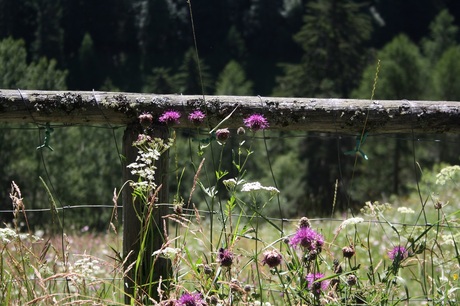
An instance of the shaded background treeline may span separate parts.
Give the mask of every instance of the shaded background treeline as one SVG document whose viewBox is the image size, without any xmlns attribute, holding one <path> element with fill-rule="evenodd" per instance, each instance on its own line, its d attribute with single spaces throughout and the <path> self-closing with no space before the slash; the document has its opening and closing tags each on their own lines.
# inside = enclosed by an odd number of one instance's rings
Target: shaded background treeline
<svg viewBox="0 0 460 306">
<path fill-rule="evenodd" d="M 411 99 L 460 100 L 459 24 L 460 2 L 452 0 L 384 0 L 364 1 L 354 0 L 226 0 L 218 1 L 194 0 L 192 6 L 205 94 L 264 95 L 316 97 L 370 98 L 378 58 L 380 69 L 375 99 Z M 202 94 L 193 48 L 193 38 L 188 3 L 182 0 L 112 0 L 90 1 L 0 0 L 0 88 L 133 91 L 138 92 Z M 330 214 L 335 182 L 339 180 L 339 195 L 336 209 L 346 209 L 350 204 L 370 200 L 386 199 L 392 194 L 404 195 L 414 182 L 413 153 L 424 168 L 440 162 L 458 163 L 458 139 L 454 137 L 432 137 L 430 141 L 413 145 L 412 135 L 371 135 L 366 143 L 366 152 L 371 158 L 355 168 L 354 183 L 349 183 L 355 160 L 341 154 L 354 146 L 354 138 L 335 135 L 310 134 L 299 137 L 293 133 L 271 132 L 268 150 L 279 187 L 284 192 L 281 199 L 284 217 L 297 215 L 307 207 L 314 214 Z M 114 129 L 103 127 L 55 128 L 52 137 L 54 152 L 47 152 L 45 164 L 34 148 L 43 140 L 36 125 L 16 126 L 2 124 L 0 140 L 1 208 L 9 208 L 8 189 L 12 179 L 22 186 L 26 201 L 33 207 L 46 207 L 49 202 L 37 176 L 46 176 L 63 205 L 85 203 L 110 204 L 114 187 L 120 186 L 121 168 L 115 139 L 121 139 L 122 128 Z M 85 225 L 100 229 L 105 229 L 110 210 L 95 214 L 92 208 L 68 215 L 76 229 Z M 270 169 L 260 161 L 253 161 L 248 172 L 258 174 L 254 179 L 272 183 Z M 45 216 L 38 213 L 31 216 L 33 224 L 46 226 Z M 264 142 L 257 141 L 255 147 L 264 153 Z M 184 154 L 182 167 L 191 168 Z M 232 153 L 225 157 L 230 162 Z"/>
</svg>

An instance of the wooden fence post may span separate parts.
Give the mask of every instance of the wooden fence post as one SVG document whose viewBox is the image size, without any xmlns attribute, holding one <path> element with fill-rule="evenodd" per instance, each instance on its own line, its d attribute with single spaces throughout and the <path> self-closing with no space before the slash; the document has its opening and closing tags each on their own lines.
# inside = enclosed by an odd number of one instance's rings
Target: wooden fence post
<svg viewBox="0 0 460 306">
<path fill-rule="evenodd" d="M 154 210 L 151 216 L 151 226 L 149 232 L 154 237 L 150 237 L 146 240 L 153 242 L 144 249 L 142 261 L 137 278 L 135 275 L 135 266 L 131 267 L 124 277 L 125 303 L 130 304 L 133 297 L 140 298 L 146 288 L 152 288 L 144 293 L 157 301 L 159 297 L 157 288 L 159 284 L 148 286 L 150 279 L 157 281 L 162 281 L 162 285 L 161 289 L 167 289 L 167 284 L 169 279 L 171 267 L 169 260 L 162 258 L 158 258 L 153 265 L 152 258 L 152 253 L 157 250 L 161 249 L 164 242 L 164 237 L 166 221 L 161 217 L 167 214 L 167 206 L 158 206 Z M 133 201 L 131 186 L 126 186 L 122 193 L 123 211 L 123 258 L 130 257 L 126 260 L 125 269 L 132 265 L 136 260 L 140 251 L 140 235 L 143 224 L 137 213 L 147 212 L 139 201 Z M 125 130 L 123 140 L 123 154 L 126 159 L 123 177 L 124 181 L 131 180 L 137 180 L 125 166 L 135 161 L 139 150 L 132 145 L 141 131 L 139 124 L 129 124 Z M 156 163 L 157 169 L 156 171 L 157 185 L 162 186 L 157 198 L 159 203 L 168 203 L 168 187 L 167 178 L 169 158 L 167 150 Z M 166 127 L 156 127 L 152 136 L 166 139 L 168 135 Z M 133 291 L 136 283 L 139 292 Z"/>
</svg>

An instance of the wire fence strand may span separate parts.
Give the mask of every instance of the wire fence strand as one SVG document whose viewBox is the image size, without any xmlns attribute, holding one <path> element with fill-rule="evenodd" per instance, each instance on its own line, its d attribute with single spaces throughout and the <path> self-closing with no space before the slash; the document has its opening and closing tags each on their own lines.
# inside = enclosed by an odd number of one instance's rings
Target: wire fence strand
<svg viewBox="0 0 460 306">
<path fill-rule="evenodd" d="M 61 207 L 53 208 L 35 208 L 20 210 L 26 214 L 31 213 L 41 213 L 50 212 L 55 210 L 60 211 L 66 210 L 87 209 L 107 209 L 112 211 L 113 209 L 122 210 L 124 205 L 117 205 L 117 206 L 101 204 L 85 204 L 83 205 L 65 205 Z M 418 223 L 402 222 L 395 220 L 363 219 L 358 223 L 369 224 L 385 224 L 391 227 L 393 225 L 408 227 L 427 227 L 434 225 L 431 223 Z M 247 219 L 253 219 L 268 220 L 280 223 L 285 223 L 298 224 L 301 218 L 280 218 L 269 216 L 263 216 L 256 214 L 252 214 L 232 213 L 231 216 Z M 176 215 L 178 216 L 188 218 L 195 218 L 197 213 L 201 216 L 218 216 L 222 213 L 218 211 L 212 211 L 200 209 L 182 208 L 182 213 Z M 316 223 L 344 223 L 351 218 L 326 218 L 309 218 L 310 221 Z M 170 208 L 171 213 L 175 214 L 177 204 L 171 203 L 156 203 L 155 206 L 166 206 Z M 441 228 L 460 229 L 460 225 L 447 224 L 437 224 L 437 226 Z M 16 212 L 13 210 L 0 210 L 0 214 L 12 214 Z"/>
</svg>

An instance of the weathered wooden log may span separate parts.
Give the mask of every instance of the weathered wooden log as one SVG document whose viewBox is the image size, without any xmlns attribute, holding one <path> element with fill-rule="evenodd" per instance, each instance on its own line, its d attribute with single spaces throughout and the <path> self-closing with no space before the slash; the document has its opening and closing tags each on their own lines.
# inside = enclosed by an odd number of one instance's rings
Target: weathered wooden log
<svg viewBox="0 0 460 306">
<path fill-rule="evenodd" d="M 134 122 L 141 112 L 150 112 L 157 118 L 166 110 L 177 110 L 184 114 L 177 128 L 188 128 L 194 125 L 185 118 L 187 114 L 196 109 L 204 110 L 208 117 L 207 124 L 212 128 L 237 108 L 230 118 L 225 123 L 225 127 L 234 128 L 242 126 L 244 118 L 256 112 L 267 116 L 271 129 L 328 132 L 347 134 L 355 134 L 365 129 L 373 133 L 460 133 L 460 103 L 448 101 L 370 100 L 299 98 L 291 98 L 248 96 L 198 96 L 103 92 L 72 92 L 9 90 L 0 90 L 0 122 L 30 122 L 43 123 L 48 122 L 72 124 L 128 124 Z"/>
<path fill-rule="evenodd" d="M 150 216 L 149 222 L 147 222 L 147 216 L 148 208 L 137 199 L 132 196 L 133 189 L 128 184 L 123 191 L 123 255 L 127 272 L 124 279 L 125 303 L 131 305 L 134 301 L 133 297 L 139 298 L 139 296 L 147 294 L 151 298 L 155 300 L 159 300 L 159 293 L 158 288 L 165 290 L 171 276 L 170 265 L 170 260 L 163 258 L 158 258 L 154 263 L 152 254 L 156 251 L 162 248 L 165 241 L 164 235 L 167 230 L 167 220 L 163 218 L 169 211 L 167 206 L 159 206 L 154 208 Z M 161 188 L 157 196 L 160 203 L 169 203 L 167 172 L 168 174 L 168 151 L 166 151 L 156 163 L 156 182 Z M 138 149 L 132 146 L 133 142 L 137 140 L 138 136 L 141 131 L 138 125 L 127 125 L 123 139 L 123 155 L 125 156 L 127 164 L 136 161 Z M 155 137 L 159 137 L 164 139 L 169 137 L 166 127 L 153 128 L 154 134 L 150 136 Z M 126 167 L 123 176 L 124 181 L 136 181 L 137 177 L 133 176 Z M 151 235 L 147 239 L 150 243 L 141 251 L 141 242 L 140 240 L 143 235 Z M 136 274 L 133 264 L 137 259 L 140 263 Z M 161 279 L 163 283 L 157 283 Z"/>
</svg>

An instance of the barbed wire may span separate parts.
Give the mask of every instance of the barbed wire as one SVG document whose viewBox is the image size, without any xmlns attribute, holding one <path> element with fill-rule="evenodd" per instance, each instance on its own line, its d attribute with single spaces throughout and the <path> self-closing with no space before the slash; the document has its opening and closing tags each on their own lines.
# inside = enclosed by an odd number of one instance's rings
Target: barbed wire
<svg viewBox="0 0 460 306">
<path fill-rule="evenodd" d="M 95 128 L 100 129 L 105 129 L 110 130 L 115 129 L 126 128 L 126 125 L 113 125 L 115 126 L 104 124 L 98 124 L 94 125 L 88 124 L 77 124 L 73 123 L 71 124 L 54 124 L 50 125 L 51 128 L 56 129 L 72 128 L 79 127 Z M 40 127 L 44 127 L 47 125 L 41 123 L 33 124 L 31 123 L 27 124 L 23 124 L 16 126 L 15 124 L 1 123 L 0 126 L 0 130 L 18 130 L 36 132 L 37 128 L 37 124 Z"/>
<path fill-rule="evenodd" d="M 107 209 L 114 210 L 112 209 L 123 210 L 123 205 L 121 204 L 116 206 L 112 205 L 98 204 L 84 204 L 80 205 L 65 205 L 61 207 L 53 208 L 35 208 L 20 210 L 25 213 L 50 212 L 55 210 L 59 211 L 81 209 Z M 157 203 L 156 206 L 167 206 L 173 214 L 171 217 L 175 216 L 174 215 L 187 218 L 193 218 L 197 216 L 197 212 L 200 216 L 205 215 L 210 215 L 218 216 L 222 213 L 218 211 L 212 211 L 200 209 L 182 208 L 183 213 L 179 214 L 175 214 L 176 205 L 172 203 Z M 389 226 L 396 225 L 406 227 L 426 227 L 433 226 L 433 223 L 415 223 L 375 219 L 363 219 L 357 223 L 370 224 L 385 224 Z M 281 223 L 290 223 L 297 224 L 302 218 L 279 218 L 268 216 L 261 216 L 257 214 L 232 213 L 231 217 L 238 217 L 248 219 L 255 219 L 268 220 Z M 317 222 L 321 223 L 326 222 L 331 223 L 343 223 L 351 218 L 335 218 L 325 217 L 323 218 L 308 218 L 312 222 Z M 435 225 L 441 228 L 460 229 L 460 225 L 446 224 L 439 223 Z M 16 211 L 12 210 L 0 210 L 0 214 L 12 214 Z"/>
<path fill-rule="evenodd" d="M 256 135 L 250 137 L 257 140 L 272 140 L 296 138 L 317 139 L 354 139 L 356 135 L 343 134 L 332 132 L 313 132 L 291 131 L 289 133 L 283 132 L 278 132 L 283 134 L 282 136 L 274 135 L 272 134 L 279 133 L 275 130 L 267 130 L 268 135 L 264 136 Z M 381 139 L 390 139 L 421 142 L 446 143 L 453 143 L 460 144 L 460 135 L 442 134 L 441 138 L 439 134 L 430 134 L 434 137 L 427 137 L 426 134 L 416 134 L 414 139 L 411 133 L 398 134 L 376 133 L 369 133 L 368 139 L 376 138 Z M 124 128 L 126 128 L 126 125 L 111 125 L 110 123 L 93 125 L 89 124 L 73 124 L 54 124 L 50 125 L 51 128 L 56 129 L 74 128 L 79 127 L 100 129 L 113 130 Z M 8 123 L 0 123 L 0 130 L 18 130 L 36 132 L 37 127 L 45 127 L 45 124 L 40 123 L 32 124 L 20 125 Z M 184 128 L 180 130 L 186 133 L 190 133 L 201 136 L 209 136 L 209 133 L 205 131 L 198 131 L 196 129 Z M 400 135 L 406 135 L 405 137 L 401 137 Z M 179 134 L 177 137 L 182 138 Z M 450 140 L 452 139 L 459 139 L 457 140 Z"/>
</svg>

